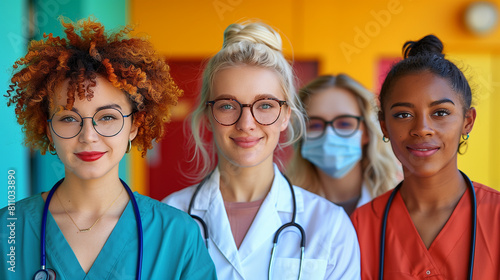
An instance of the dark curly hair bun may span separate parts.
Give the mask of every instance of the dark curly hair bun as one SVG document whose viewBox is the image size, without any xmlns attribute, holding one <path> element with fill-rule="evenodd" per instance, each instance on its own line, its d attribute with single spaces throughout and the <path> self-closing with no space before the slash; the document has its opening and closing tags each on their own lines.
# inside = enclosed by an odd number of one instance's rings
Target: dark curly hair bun
<svg viewBox="0 0 500 280">
<path fill-rule="evenodd" d="M 407 41 L 403 46 L 403 54 L 404 58 L 421 55 L 436 55 L 444 58 L 443 49 L 443 44 L 440 39 L 435 36 L 431 34 L 424 37 L 417 41 Z"/>
</svg>

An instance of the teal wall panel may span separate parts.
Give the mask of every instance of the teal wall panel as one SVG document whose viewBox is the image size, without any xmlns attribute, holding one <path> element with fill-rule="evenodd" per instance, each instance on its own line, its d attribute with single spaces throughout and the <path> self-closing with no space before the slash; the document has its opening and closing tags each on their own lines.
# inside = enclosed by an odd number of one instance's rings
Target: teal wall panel
<svg viewBox="0 0 500 280">
<path fill-rule="evenodd" d="M 0 118 L 2 126 L 2 135 L 0 139 L 0 147 L 2 151 L 0 157 L 0 195 L 0 207 L 6 206 L 8 202 L 8 173 L 10 169 L 14 172 L 15 200 L 17 201 L 30 195 L 30 179 L 31 175 L 29 161 L 29 150 L 22 145 L 23 139 L 20 125 L 18 125 L 14 114 L 14 106 L 7 107 L 7 100 L 4 96 L 6 93 L 12 72 L 12 66 L 17 59 L 21 56 L 26 49 L 28 38 L 28 30 L 25 24 L 28 20 L 25 16 L 27 9 L 27 1 L 0 1 L 0 21 L 2 22 L 0 30 L 0 68 L 0 85 L 1 91 L 0 114 Z"/>
</svg>

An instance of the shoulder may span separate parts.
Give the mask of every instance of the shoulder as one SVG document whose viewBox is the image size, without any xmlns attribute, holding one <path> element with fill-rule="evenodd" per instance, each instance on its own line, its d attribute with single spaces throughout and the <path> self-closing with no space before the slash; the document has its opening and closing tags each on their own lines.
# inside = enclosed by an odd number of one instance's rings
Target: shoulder
<svg viewBox="0 0 500 280">
<path fill-rule="evenodd" d="M 4 216 L 14 215 L 18 216 L 23 215 L 28 215 L 31 217 L 38 214 L 41 215 L 43 210 L 44 205 L 44 201 L 41 195 L 37 194 L 23 199 L 15 202 L 8 201 L 8 205 L 1 209 L 0 210 L 0 215 L 3 219 Z"/>
<path fill-rule="evenodd" d="M 192 197 L 196 187 L 196 185 L 188 187 L 187 187 L 171 194 L 164 198 L 161 202 L 165 204 L 167 204 L 178 209 L 185 210 L 187 210 L 190 201 Z"/>
<path fill-rule="evenodd" d="M 327 231 L 329 235 L 333 235 L 337 232 L 344 231 L 349 228 L 352 228 L 352 223 L 343 208 L 320 196 L 298 187 L 294 186 L 294 188 L 297 197 L 302 197 L 304 208 L 302 212 L 298 212 L 297 215 L 303 215 L 303 219 L 308 221 L 307 225 L 317 228 L 318 231 Z M 318 221 L 313 223 L 312 220 Z M 325 213 L 329 213 L 326 216 Z"/>
<path fill-rule="evenodd" d="M 294 190 L 297 195 L 302 197 L 305 208 L 310 209 L 314 209 L 320 211 L 327 211 L 332 215 L 338 215 L 344 212 L 343 208 L 320 196 L 316 194 L 297 186 L 294 186 Z"/>
<path fill-rule="evenodd" d="M 195 224 L 191 217 L 184 212 L 178 209 L 154 199 L 137 193 L 133 193 L 136 199 L 140 210 L 141 215 L 141 219 L 165 226 L 167 225 L 171 225 L 187 227 L 191 227 L 195 226 Z"/>
<path fill-rule="evenodd" d="M 8 234 L 12 230 L 24 233 L 19 235 L 21 239 L 27 238 L 31 238 L 31 231 L 36 235 L 40 232 L 42 216 L 44 205 L 44 201 L 40 194 L 39 194 L 21 200 L 14 203 L 9 202 L 8 205 L 0 210 L 0 219 L 6 222 L 7 226 L 0 227 L 0 236 Z M 10 227 L 11 224 L 14 228 Z"/>
<path fill-rule="evenodd" d="M 500 192 L 494 189 L 482 184 L 475 182 L 473 182 L 474 187 L 476 194 L 476 196 L 478 207 L 489 207 L 496 208 L 499 212 L 500 210 Z"/>
<path fill-rule="evenodd" d="M 378 220 L 382 219 L 386 205 L 393 190 L 390 190 L 375 198 L 371 201 L 363 205 L 358 208 L 352 213 L 351 218 L 353 224 L 357 229 L 359 224 L 363 224 L 369 220 Z"/>
<path fill-rule="evenodd" d="M 163 203 L 167 203 L 167 205 L 169 201 L 174 201 L 179 199 L 183 200 L 188 199 L 190 199 L 197 185 L 192 185 L 194 186 L 187 187 L 178 191 L 175 192 L 169 195 L 163 199 L 162 200 Z"/>
<path fill-rule="evenodd" d="M 497 197 L 500 196 L 500 192 L 499 191 L 485 185 L 477 182 L 473 182 L 473 185 L 477 193 L 480 193 L 489 196 Z"/>
</svg>

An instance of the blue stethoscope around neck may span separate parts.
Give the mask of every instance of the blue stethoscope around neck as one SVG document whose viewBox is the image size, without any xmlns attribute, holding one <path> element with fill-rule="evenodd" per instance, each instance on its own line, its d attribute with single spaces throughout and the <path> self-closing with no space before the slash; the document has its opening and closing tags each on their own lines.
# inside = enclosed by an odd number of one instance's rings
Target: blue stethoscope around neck
<svg viewBox="0 0 500 280">
<path fill-rule="evenodd" d="M 275 253 L 277 246 L 279 237 L 281 233 L 285 228 L 290 227 L 295 227 L 300 231 L 301 235 L 300 250 L 301 248 L 298 279 L 301 278 L 305 247 L 305 232 L 301 225 L 295 222 L 296 216 L 296 202 L 295 193 L 292 185 L 288 178 L 283 174 L 281 175 L 286 179 L 289 186 L 292 197 L 293 205 L 293 212 L 291 221 L 282 225 L 275 233 L 273 241 L 273 247 L 271 253 L 271 257 L 268 269 L 268 279 L 272 279 L 272 269 L 274 261 Z M 191 210 L 193 206 L 195 200 L 201 188 L 211 176 L 212 172 L 201 181 L 196 188 L 191 198 L 188 209 L 188 213 L 191 217 L 199 222 L 203 230 L 206 246 L 208 250 L 208 241 L 209 237 L 208 232 L 208 227 L 201 217 L 191 214 Z"/>
<path fill-rule="evenodd" d="M 473 272 L 475 249 L 476 234 L 477 216 L 477 205 L 475 192 L 474 187 L 471 181 L 466 174 L 460 171 L 468 186 L 471 190 L 472 206 L 472 213 L 470 249 L 468 277 L 469 280 L 472 280 Z M 385 243 L 386 229 L 389 210 L 393 199 L 398 191 L 401 187 L 403 182 L 400 182 L 397 186 L 392 192 L 387 202 L 382 223 L 381 236 L 380 246 L 381 246 L 380 252 L 379 275 L 379 279 L 382 280 L 384 275 L 384 267 L 385 247 Z"/>
<path fill-rule="evenodd" d="M 41 269 L 36 272 L 32 280 L 56 280 L 56 272 L 52 269 L 46 267 L 46 250 L 45 246 L 46 232 L 46 227 L 48 211 L 49 205 L 53 195 L 58 187 L 65 180 L 63 178 L 55 184 L 49 193 L 46 199 L 44 207 L 42 219 L 41 234 Z M 120 179 L 121 183 L 127 191 L 131 200 L 136 218 L 138 235 L 139 239 L 138 246 L 138 255 L 136 277 L 137 280 L 141 279 L 142 262 L 143 254 L 143 232 L 141 219 L 139 210 L 137 202 L 130 188 L 124 181 Z"/>
</svg>

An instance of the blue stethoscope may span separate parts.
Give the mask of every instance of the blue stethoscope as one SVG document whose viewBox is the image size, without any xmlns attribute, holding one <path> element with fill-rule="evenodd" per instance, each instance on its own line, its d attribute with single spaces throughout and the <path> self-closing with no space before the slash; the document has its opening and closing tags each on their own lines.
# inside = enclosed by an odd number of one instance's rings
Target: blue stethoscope
<svg viewBox="0 0 500 280">
<path fill-rule="evenodd" d="M 41 269 L 36 272 L 32 280 L 56 280 L 56 274 L 54 270 L 46 267 L 46 251 L 45 247 L 46 229 L 47 218 L 49 205 L 53 195 L 58 187 L 63 182 L 64 178 L 63 178 L 54 185 L 47 196 L 45 204 L 42 218 L 41 237 Z M 137 265 L 136 279 L 141 280 L 141 275 L 143 252 L 143 235 L 142 224 L 139 210 L 137 202 L 130 188 L 124 181 L 120 179 L 121 183 L 127 191 L 131 200 L 136 218 L 139 241 L 138 248 L 139 246 Z"/>
<path fill-rule="evenodd" d="M 287 227 L 295 227 L 300 231 L 301 235 L 300 250 L 301 248 L 298 279 L 301 279 L 302 267 L 304 258 L 305 244 L 305 232 L 303 228 L 299 224 L 295 222 L 296 214 L 296 202 L 295 193 L 292 185 L 288 178 L 283 174 L 282 175 L 287 181 L 289 185 L 292 197 L 293 205 L 293 212 L 291 221 L 282 225 L 275 233 L 273 241 L 273 247 L 271 253 L 271 257 L 268 269 L 268 279 L 271 279 L 272 271 L 272 265 L 273 267 L 275 253 L 280 233 Z M 200 223 L 203 230 L 206 245 L 208 250 L 208 241 L 209 237 L 207 224 L 203 220 L 201 217 L 191 214 L 191 210 L 197 195 L 202 186 L 204 185 L 211 175 L 211 173 L 203 179 L 198 185 L 195 190 L 190 201 L 188 209 L 188 213 L 192 218 L 196 220 Z"/>
<path fill-rule="evenodd" d="M 473 204 L 472 211 L 471 241 L 470 250 L 468 275 L 468 279 L 472 280 L 473 272 L 474 261 L 475 247 L 476 236 L 477 212 L 477 205 L 475 192 L 474 187 L 471 181 L 466 174 L 461 171 L 460 172 L 471 190 L 471 196 Z M 397 192 L 401 188 L 403 181 L 397 185 L 397 186 L 392 192 L 386 205 L 384 216 L 382 224 L 380 245 L 381 247 L 380 255 L 379 272 L 379 279 L 382 280 L 384 275 L 384 267 L 385 247 L 385 243 L 386 229 L 389 210 L 393 199 Z"/>
</svg>

